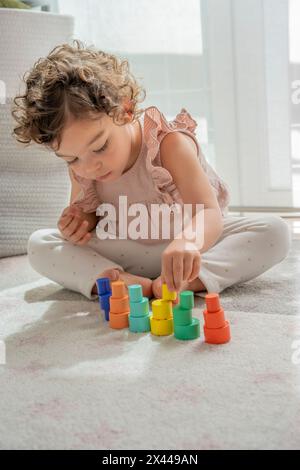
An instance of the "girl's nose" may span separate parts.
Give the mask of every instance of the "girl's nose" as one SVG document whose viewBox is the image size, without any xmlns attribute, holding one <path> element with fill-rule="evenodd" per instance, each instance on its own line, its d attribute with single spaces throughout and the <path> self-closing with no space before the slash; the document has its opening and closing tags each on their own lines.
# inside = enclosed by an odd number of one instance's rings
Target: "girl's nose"
<svg viewBox="0 0 300 470">
<path fill-rule="evenodd" d="M 102 169 L 102 163 L 100 162 L 98 162 L 97 165 L 88 165 L 85 170 L 86 176 L 88 177 L 96 175 L 100 175 L 98 174 L 101 173 Z"/>
</svg>

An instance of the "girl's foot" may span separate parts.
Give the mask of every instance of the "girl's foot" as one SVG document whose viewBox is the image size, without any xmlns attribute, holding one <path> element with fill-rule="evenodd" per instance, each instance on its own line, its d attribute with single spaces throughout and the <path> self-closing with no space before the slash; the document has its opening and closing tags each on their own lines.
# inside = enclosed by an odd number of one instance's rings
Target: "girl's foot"
<svg viewBox="0 0 300 470">
<path fill-rule="evenodd" d="M 190 290 L 194 292 L 198 292 L 204 290 L 206 290 L 206 288 L 200 280 L 200 279 L 196 278 L 196 279 L 190 282 L 186 281 L 183 282 L 181 286 L 180 292 L 186 290 Z M 152 288 L 153 296 L 158 299 L 162 299 L 162 288 L 161 275 L 154 280 L 152 282 Z"/>
<path fill-rule="evenodd" d="M 140 284 L 142 287 L 143 295 L 150 298 L 153 296 L 152 289 L 152 280 L 148 278 L 140 276 L 135 275 L 119 269 L 120 268 L 111 268 L 102 272 L 98 277 L 108 277 L 112 281 L 120 280 L 124 281 L 126 286 L 133 284 Z M 95 284 L 92 291 L 93 294 L 98 294 L 97 286 Z"/>
</svg>

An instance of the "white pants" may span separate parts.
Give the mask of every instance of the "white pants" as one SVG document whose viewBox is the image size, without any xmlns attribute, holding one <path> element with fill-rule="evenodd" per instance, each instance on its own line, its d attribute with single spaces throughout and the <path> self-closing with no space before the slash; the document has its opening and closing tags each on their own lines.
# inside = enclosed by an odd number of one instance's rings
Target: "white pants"
<svg viewBox="0 0 300 470">
<path fill-rule="evenodd" d="M 79 292 L 89 299 L 96 299 L 97 295 L 91 293 L 96 280 L 104 269 L 117 267 L 133 274 L 144 276 L 153 279 L 159 276 L 161 272 L 161 254 L 170 241 L 148 246 L 133 240 L 99 240 L 94 229 L 92 239 L 85 245 L 81 247 L 63 239 L 58 229 L 41 229 L 32 233 L 28 241 L 28 255 L 31 266 L 42 275 L 71 290 Z M 227 287 L 253 279 L 280 262 L 287 256 L 291 245 L 291 232 L 287 223 L 280 216 L 271 215 L 260 217 L 247 217 L 225 216 L 223 233 L 213 247 L 201 254 L 201 264 L 199 276 L 207 291 L 196 293 L 203 298 L 207 292 L 221 293 Z"/>
</svg>

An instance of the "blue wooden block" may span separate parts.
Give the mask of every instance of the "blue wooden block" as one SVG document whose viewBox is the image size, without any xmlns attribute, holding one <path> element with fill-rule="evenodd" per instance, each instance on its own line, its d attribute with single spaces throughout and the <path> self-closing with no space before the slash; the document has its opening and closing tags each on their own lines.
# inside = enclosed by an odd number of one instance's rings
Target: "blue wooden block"
<svg viewBox="0 0 300 470">
<path fill-rule="evenodd" d="M 106 322 L 107 321 L 109 321 L 109 311 L 110 313 L 109 308 L 108 310 L 104 310 L 104 314 Z"/>
<path fill-rule="evenodd" d="M 110 310 L 110 304 L 109 300 L 111 296 L 111 293 L 106 293 L 108 294 L 104 294 L 100 296 L 99 297 L 99 301 L 100 305 L 103 310 Z"/>
<path fill-rule="evenodd" d="M 105 277 L 101 278 L 98 278 L 96 281 L 98 292 L 99 296 L 111 292 L 110 279 Z"/>
</svg>

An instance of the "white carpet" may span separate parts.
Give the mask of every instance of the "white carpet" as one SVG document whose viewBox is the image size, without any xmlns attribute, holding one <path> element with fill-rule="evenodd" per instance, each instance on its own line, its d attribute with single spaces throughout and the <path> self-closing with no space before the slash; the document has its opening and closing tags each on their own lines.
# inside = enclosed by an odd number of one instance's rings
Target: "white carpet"
<svg viewBox="0 0 300 470">
<path fill-rule="evenodd" d="M 295 241 L 293 251 L 285 261 L 255 280 L 224 291 L 220 297 L 231 325 L 232 341 L 225 345 L 208 345 L 203 341 L 202 316 L 203 299 L 197 297 L 195 314 L 201 321 L 201 339 L 182 343 L 173 337 L 156 338 L 150 334 L 134 334 L 126 330 L 119 331 L 111 330 L 103 319 L 97 302 L 89 301 L 79 294 L 64 289 L 32 271 L 25 256 L 6 258 L 0 261 L 1 279 L 0 305 L 1 311 L 0 331 L 6 345 L 7 364 L 0 366 L 0 449 L 279 449 L 300 449 L 300 365 L 293 347 L 300 338 L 299 297 L 300 245 Z"/>
</svg>

